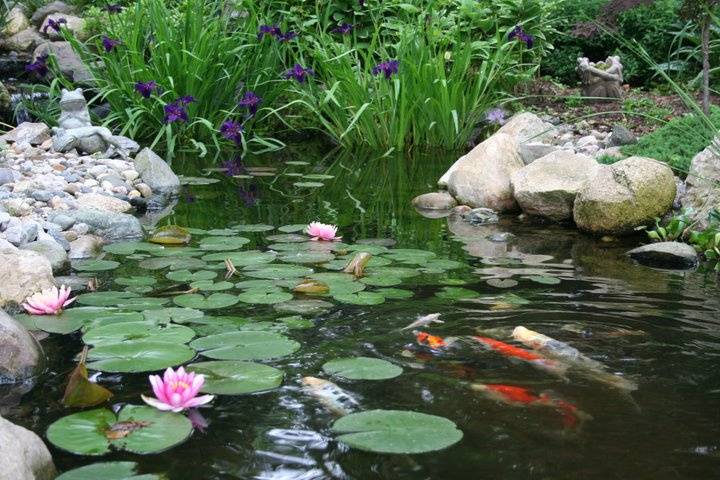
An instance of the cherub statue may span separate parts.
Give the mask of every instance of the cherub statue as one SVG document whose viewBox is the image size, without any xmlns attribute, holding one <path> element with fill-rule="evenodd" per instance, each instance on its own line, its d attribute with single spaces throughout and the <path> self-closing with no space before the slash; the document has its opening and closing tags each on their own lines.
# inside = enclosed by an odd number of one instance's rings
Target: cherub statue
<svg viewBox="0 0 720 480">
<path fill-rule="evenodd" d="M 583 97 L 617 99 L 622 98 L 623 94 L 623 90 L 622 86 L 623 80 L 623 67 L 618 56 L 610 56 L 603 62 L 594 63 L 590 62 L 588 58 L 582 57 L 577 59 L 578 63 L 577 69 L 580 74 L 582 81 L 582 93 Z"/>
<path fill-rule="evenodd" d="M 63 88 L 60 103 L 61 112 L 58 122 L 59 127 L 53 127 L 53 149 L 58 152 L 66 152 L 76 148 L 80 153 L 89 154 L 101 152 L 108 157 L 115 152 L 123 158 L 127 158 L 127 154 L 120 143 L 108 128 L 92 125 L 86 101 L 81 88 L 72 91 Z"/>
</svg>

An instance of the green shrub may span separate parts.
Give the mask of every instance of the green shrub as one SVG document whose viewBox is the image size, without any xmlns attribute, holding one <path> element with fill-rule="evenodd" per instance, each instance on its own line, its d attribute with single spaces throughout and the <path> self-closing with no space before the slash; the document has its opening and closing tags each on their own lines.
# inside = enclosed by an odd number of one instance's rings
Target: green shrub
<svg viewBox="0 0 720 480">
<path fill-rule="evenodd" d="M 712 130 L 698 114 L 689 114 L 672 120 L 657 130 L 639 139 L 637 144 L 624 147 L 623 154 L 650 157 L 668 163 L 678 174 L 687 174 L 692 158 L 708 146 L 720 128 L 720 108 L 713 108 L 709 119 L 716 128 Z"/>
</svg>

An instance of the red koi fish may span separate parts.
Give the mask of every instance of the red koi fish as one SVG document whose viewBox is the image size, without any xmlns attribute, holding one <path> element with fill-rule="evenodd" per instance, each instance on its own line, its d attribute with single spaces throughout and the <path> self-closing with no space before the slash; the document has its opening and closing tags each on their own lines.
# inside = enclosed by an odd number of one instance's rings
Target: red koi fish
<svg viewBox="0 0 720 480">
<path fill-rule="evenodd" d="M 425 332 L 415 331 L 416 340 L 418 344 L 430 347 L 432 349 L 440 349 L 448 346 L 449 344 L 442 338 L 438 336 L 431 335 Z"/>
<path fill-rule="evenodd" d="M 473 336 L 472 339 L 486 347 L 508 358 L 513 358 L 528 362 L 540 368 L 555 374 L 563 375 L 567 367 L 559 362 L 554 360 L 548 359 L 536 353 L 508 344 L 504 342 L 487 337 Z"/>
<path fill-rule="evenodd" d="M 578 409 L 575 405 L 546 393 L 542 393 L 538 395 L 525 388 L 516 386 L 497 384 L 485 384 L 475 383 L 470 386 L 474 390 L 482 393 L 488 398 L 513 406 L 541 406 L 554 408 L 561 416 L 563 424 L 566 428 L 576 428 L 580 422 L 591 419 L 592 417 Z"/>
</svg>

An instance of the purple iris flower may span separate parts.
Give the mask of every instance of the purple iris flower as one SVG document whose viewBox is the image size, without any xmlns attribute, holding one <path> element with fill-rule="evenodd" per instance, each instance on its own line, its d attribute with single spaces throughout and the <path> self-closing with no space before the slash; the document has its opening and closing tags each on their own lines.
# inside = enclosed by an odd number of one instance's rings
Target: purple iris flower
<svg viewBox="0 0 720 480">
<path fill-rule="evenodd" d="M 504 110 L 500 108 L 495 108 L 488 111 L 485 118 L 488 123 L 492 124 L 503 125 L 506 121 L 506 114 Z"/>
<path fill-rule="evenodd" d="M 246 168 L 240 157 L 239 157 L 222 162 L 221 166 L 225 171 L 226 175 L 230 176 L 234 176 L 243 174 L 247 172 Z"/>
<path fill-rule="evenodd" d="M 36 57 L 35 61 L 25 66 L 25 71 L 34 73 L 40 77 L 44 77 L 48 73 L 49 69 L 48 70 L 47 61 L 50 56 L 46 54 Z"/>
<path fill-rule="evenodd" d="M 257 111 L 259 103 L 262 103 L 262 98 L 258 96 L 255 92 L 251 91 L 247 91 L 238 103 L 238 106 L 247 108 L 251 115 L 255 115 Z"/>
<path fill-rule="evenodd" d="M 186 104 L 179 99 L 174 102 L 164 106 L 164 113 L 165 111 L 164 121 L 167 125 L 171 123 L 176 122 L 184 123 L 188 121 L 188 114 L 185 108 Z"/>
<path fill-rule="evenodd" d="M 533 47 L 534 43 L 534 37 L 526 33 L 520 25 L 516 25 L 516 26 L 510 33 L 508 37 L 510 40 L 515 39 L 524 42 L 529 49 Z"/>
<path fill-rule="evenodd" d="M 399 62 L 396 60 L 391 60 L 383 62 L 373 67 L 372 72 L 373 75 L 384 74 L 386 79 L 390 79 L 392 75 L 398 73 L 399 69 Z"/>
<path fill-rule="evenodd" d="M 122 5 L 116 4 L 108 4 L 105 8 L 106 11 L 111 14 L 120 13 L 123 9 Z"/>
<path fill-rule="evenodd" d="M 293 31 L 289 31 L 285 33 L 280 33 L 277 37 L 278 40 L 283 43 L 288 42 L 296 38 L 297 37 L 297 33 Z"/>
<path fill-rule="evenodd" d="M 146 82 L 136 82 L 134 87 L 137 92 L 141 94 L 145 98 L 150 98 L 152 92 L 157 90 L 158 86 L 154 80 Z"/>
<path fill-rule="evenodd" d="M 115 40 L 110 38 L 106 36 L 102 36 L 102 43 L 104 50 L 105 48 L 106 53 L 108 53 L 114 50 L 117 46 L 121 44 L 120 40 Z"/>
<path fill-rule="evenodd" d="M 196 101 L 194 97 L 190 95 L 186 95 L 186 96 L 179 97 L 175 102 L 181 104 L 181 105 L 186 106 Z"/>
<path fill-rule="evenodd" d="M 228 140 L 232 141 L 237 145 L 242 145 L 242 139 L 243 127 L 241 123 L 231 120 L 226 120 L 221 126 L 219 130 L 223 137 Z"/>
<path fill-rule="evenodd" d="M 344 35 L 348 35 L 352 32 L 353 28 L 354 28 L 352 24 L 344 23 L 331 30 L 332 34 L 333 33 Z"/>
<path fill-rule="evenodd" d="M 57 32 L 60 32 L 62 23 L 63 24 L 67 24 L 67 20 L 64 18 L 59 18 L 55 20 L 48 18 L 47 23 L 43 29 L 43 33 L 47 33 L 49 27 L 50 28 L 51 28 Z"/>
<path fill-rule="evenodd" d="M 282 34 L 282 33 L 279 27 L 275 25 L 261 25 L 257 36 L 258 40 L 262 40 L 266 34 L 273 37 L 277 37 Z"/>
<path fill-rule="evenodd" d="M 314 76 L 314 72 L 312 69 L 303 67 L 299 64 L 295 64 L 292 68 L 286 71 L 285 76 L 286 79 L 294 79 L 300 83 L 304 83 L 309 76 Z"/>
</svg>

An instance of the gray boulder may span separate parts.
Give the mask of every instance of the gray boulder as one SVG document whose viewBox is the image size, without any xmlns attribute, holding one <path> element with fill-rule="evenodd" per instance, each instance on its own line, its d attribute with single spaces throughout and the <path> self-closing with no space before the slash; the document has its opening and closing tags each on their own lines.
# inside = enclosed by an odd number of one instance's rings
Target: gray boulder
<svg viewBox="0 0 720 480">
<path fill-rule="evenodd" d="M 0 136 L 0 141 L 19 143 L 27 143 L 31 145 L 38 145 L 43 143 L 51 138 L 51 132 L 49 127 L 43 123 L 22 122 L 19 126 Z"/>
<path fill-rule="evenodd" d="M 30 21 L 35 25 L 39 27 L 48 15 L 55 13 L 70 14 L 75 12 L 75 7 L 72 6 L 60 1 L 54 1 L 37 9 L 33 14 Z"/>
<path fill-rule="evenodd" d="M 460 203 L 474 207 L 485 207 L 500 212 L 516 210 L 517 205 L 513 197 L 510 182 L 510 176 L 516 171 L 522 168 L 524 164 L 518 153 L 518 145 L 514 138 L 506 134 L 497 133 L 457 161 L 443 177 L 448 176 L 447 185 L 449 193 Z"/>
<path fill-rule="evenodd" d="M 64 212 L 64 214 L 73 218 L 76 224 L 81 223 L 87 224 L 90 228 L 90 232 L 100 236 L 104 239 L 111 242 L 115 241 L 140 239 L 144 236 L 144 232 L 138 219 L 131 215 L 123 213 L 116 213 L 88 208 L 81 208 L 77 210 Z"/>
<path fill-rule="evenodd" d="M 87 84 L 93 80 L 93 76 L 77 54 L 74 51 L 70 43 L 65 41 L 58 41 L 54 42 L 47 42 L 40 45 L 34 51 L 33 56 L 35 59 L 43 55 L 52 54 L 54 57 L 63 76 L 75 83 Z"/>
<path fill-rule="evenodd" d="M 0 308 L 0 384 L 23 382 L 39 374 L 41 369 L 44 357 L 41 347 L 32 335 L 18 322 Z"/>
<path fill-rule="evenodd" d="M 178 177 L 164 160 L 148 148 L 144 148 L 137 155 L 134 160 L 135 164 L 135 168 L 140 175 L 143 182 L 156 192 L 164 192 L 178 190 L 180 187 L 180 182 Z"/>
<path fill-rule="evenodd" d="M 629 129 L 624 126 L 619 124 L 614 124 L 612 132 L 608 140 L 609 145 L 613 147 L 617 146 L 621 146 L 633 144 L 637 143 L 637 138 Z"/>
<path fill-rule="evenodd" d="M 537 142 L 519 143 L 519 153 L 525 165 L 528 165 L 538 159 L 546 156 L 560 149 L 560 146 Z"/>
<path fill-rule="evenodd" d="M 657 217 L 662 217 L 671 207 L 676 194 L 676 186 L 673 172 L 667 165 L 652 159 L 641 157 L 631 157 L 611 165 L 599 165 L 596 172 L 578 193 L 574 205 L 573 213 L 574 221 L 581 230 L 597 234 L 630 234 L 636 227 L 649 224 Z"/>
<path fill-rule="evenodd" d="M 688 244 L 677 242 L 661 242 L 642 246 L 629 251 L 627 255 L 641 264 L 652 267 L 671 269 L 691 269 L 697 266 L 698 262 L 698 257 L 694 248 Z"/>
<path fill-rule="evenodd" d="M 18 5 L 14 5 L 7 14 L 5 26 L 2 32 L 2 37 L 8 37 L 28 28 L 30 25 L 29 21 L 24 12 L 22 7 Z"/>
<path fill-rule="evenodd" d="M 39 30 L 49 37 L 52 40 L 62 40 L 63 38 L 62 34 L 49 27 L 49 20 L 56 21 L 62 19 L 66 20 L 62 27 L 71 32 L 74 36 L 80 40 L 85 40 L 84 29 L 85 31 L 85 20 L 74 15 L 59 13 L 53 13 L 46 16 Z"/>
<path fill-rule="evenodd" d="M 21 52 L 28 52 L 43 44 L 45 40 L 34 28 L 26 28 L 3 40 L 0 44 L 5 50 Z"/>
<path fill-rule="evenodd" d="M 44 289 L 50 288 L 54 285 L 54 281 L 50 261 L 42 255 L 32 251 L 3 249 L 0 255 L 0 295 L 0 308 L 10 305 L 18 305 L 31 295 Z"/>
<path fill-rule="evenodd" d="M 514 196 L 520 207 L 526 214 L 545 218 L 558 222 L 572 220 L 574 202 L 578 192 L 595 172 L 598 166 L 597 162 L 592 158 L 588 156 L 561 151 L 557 151 L 537 160 L 512 174 L 511 181 Z"/>
<path fill-rule="evenodd" d="M 57 474 L 51 455 L 45 444 L 36 434 L 5 419 L 0 417 L 0 459 L 0 479 L 5 480 L 53 480 Z"/>
<path fill-rule="evenodd" d="M 720 137 L 717 137 L 714 143 L 693 158 L 686 181 L 686 189 L 685 194 L 681 199 L 682 206 L 693 210 L 693 219 L 697 221 L 696 229 L 700 230 L 706 228 L 708 224 L 708 214 L 715 209 L 720 210 Z"/>
<path fill-rule="evenodd" d="M 499 222 L 499 217 L 495 211 L 491 209 L 487 208 L 476 208 L 469 211 L 463 215 L 463 218 L 469 223 L 473 225 L 484 225 L 495 224 Z"/>
<path fill-rule="evenodd" d="M 64 247 L 57 242 L 53 237 L 41 231 L 38 234 L 38 239 L 23 246 L 22 249 L 33 251 L 42 255 L 50 261 L 51 267 L 54 274 L 64 273 L 70 268 L 68 255 Z"/>
<path fill-rule="evenodd" d="M 70 248 L 69 257 L 74 260 L 79 259 L 94 258 L 100 254 L 104 242 L 102 238 L 95 235 L 82 235 L 70 243 Z"/>
<path fill-rule="evenodd" d="M 557 133 L 557 129 L 553 124 L 544 121 L 536 115 L 530 112 L 522 112 L 515 115 L 504 125 L 497 132 L 509 135 L 515 139 L 517 143 L 528 143 L 533 142 L 550 143 Z"/>
<path fill-rule="evenodd" d="M 431 210 L 447 210 L 451 209 L 457 205 L 456 200 L 451 195 L 443 191 L 441 192 L 433 192 L 420 195 L 416 197 L 412 200 L 412 204 L 416 209 Z"/>
</svg>

